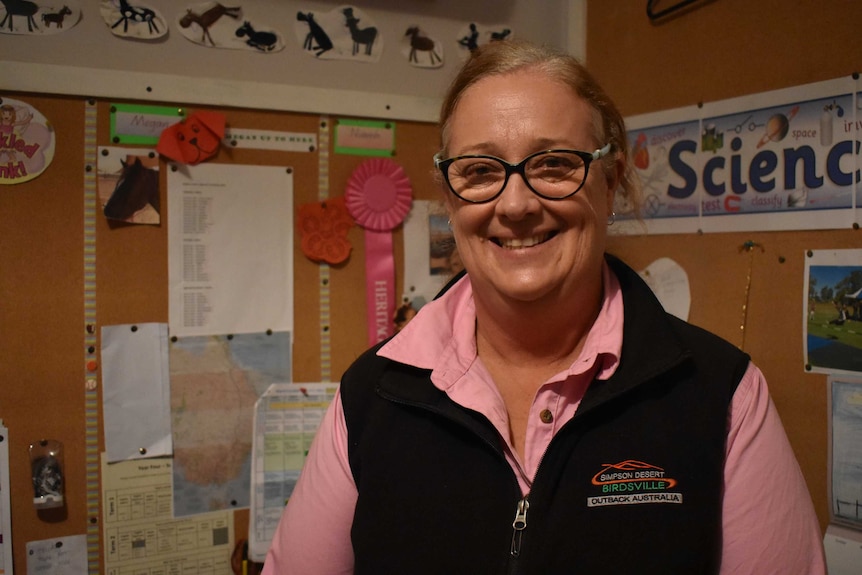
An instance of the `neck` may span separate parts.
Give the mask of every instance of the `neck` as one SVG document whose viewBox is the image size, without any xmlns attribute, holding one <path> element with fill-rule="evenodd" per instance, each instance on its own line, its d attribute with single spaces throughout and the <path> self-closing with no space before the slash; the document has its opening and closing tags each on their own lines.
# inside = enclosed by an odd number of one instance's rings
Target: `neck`
<svg viewBox="0 0 862 575">
<path fill-rule="evenodd" d="M 537 302 L 503 301 L 492 295 L 493 303 L 474 291 L 477 319 L 476 335 L 478 352 L 483 361 L 491 359 L 498 362 L 521 366 L 568 366 L 574 361 L 583 346 L 584 341 L 601 308 L 603 293 L 602 282 L 598 281 L 582 290 L 575 297 L 553 298 Z"/>
</svg>

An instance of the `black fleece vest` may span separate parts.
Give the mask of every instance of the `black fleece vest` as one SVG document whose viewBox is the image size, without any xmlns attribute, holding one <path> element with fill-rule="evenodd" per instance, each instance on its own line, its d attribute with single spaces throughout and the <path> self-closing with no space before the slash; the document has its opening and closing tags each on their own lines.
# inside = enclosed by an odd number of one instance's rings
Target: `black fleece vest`
<svg viewBox="0 0 862 575">
<path fill-rule="evenodd" d="M 389 575 L 571 574 L 716 574 L 721 556 L 721 498 L 728 405 L 750 358 L 725 341 L 665 313 L 649 289 L 630 268 L 608 257 L 623 289 L 625 316 L 622 358 L 612 379 L 592 382 L 575 416 L 558 432 L 544 455 L 528 497 L 524 502 L 515 476 L 503 456 L 503 441 L 484 416 L 455 404 L 431 384 L 428 372 L 378 357 L 373 349 L 361 356 L 345 374 L 341 390 L 348 431 L 350 463 L 359 494 L 352 530 L 356 574 Z M 528 504 L 526 514 L 514 529 L 517 508 Z"/>
</svg>

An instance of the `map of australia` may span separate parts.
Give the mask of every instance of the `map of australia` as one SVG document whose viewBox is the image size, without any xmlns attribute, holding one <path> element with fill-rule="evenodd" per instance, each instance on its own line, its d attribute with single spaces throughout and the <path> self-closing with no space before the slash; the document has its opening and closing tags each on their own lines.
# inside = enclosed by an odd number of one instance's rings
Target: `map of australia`
<svg viewBox="0 0 862 575">
<path fill-rule="evenodd" d="M 231 336 L 208 336 L 180 338 L 170 344 L 171 411 L 174 452 L 173 480 L 174 496 L 174 516 L 178 517 L 217 510 L 248 507 L 250 499 L 254 404 L 272 383 L 291 382 L 290 334 L 286 331 L 272 334 L 243 334 Z"/>
</svg>

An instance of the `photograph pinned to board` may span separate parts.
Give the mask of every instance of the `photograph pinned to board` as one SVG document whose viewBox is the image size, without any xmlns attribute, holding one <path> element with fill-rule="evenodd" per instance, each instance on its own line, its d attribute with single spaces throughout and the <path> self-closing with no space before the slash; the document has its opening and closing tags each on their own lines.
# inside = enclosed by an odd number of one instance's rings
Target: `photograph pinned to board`
<svg viewBox="0 0 862 575">
<path fill-rule="evenodd" d="M 307 54 L 320 59 L 337 59 L 367 62 L 378 62 L 383 50 L 383 38 L 374 19 L 358 7 L 347 5 L 342 5 L 327 12 L 298 10 L 294 27 L 297 42 Z"/>
<path fill-rule="evenodd" d="M 205 47 L 246 50 L 263 53 L 273 53 L 281 51 L 285 46 L 282 33 L 261 23 L 262 18 L 251 18 L 240 5 L 226 6 L 220 3 L 210 1 L 187 6 L 178 13 L 176 23 L 182 36 L 194 43 Z"/>
<path fill-rule="evenodd" d="M 809 250 L 806 254 L 803 302 L 804 358 L 806 371 L 820 373 L 855 374 L 862 373 L 862 249 L 844 249 L 840 250 Z"/>
<path fill-rule="evenodd" d="M 81 10 L 76 0 L 56 0 L 48 2 L 16 1 L 7 0 L 0 3 L 0 33 L 18 35 L 44 35 L 60 33 L 72 28 L 81 20 Z"/>
<path fill-rule="evenodd" d="M 159 159 L 155 151 L 140 148 L 100 147 L 97 162 L 97 188 L 100 205 L 106 218 L 110 220 L 136 224 L 160 225 L 161 219 L 159 172 Z"/>
<path fill-rule="evenodd" d="M 39 176 L 52 163 L 55 147 L 55 133 L 49 121 L 37 110 L 25 102 L 0 96 L 0 184 L 15 184 L 27 182 Z"/>
<path fill-rule="evenodd" d="M 439 201 L 415 200 L 410 212 L 404 222 L 404 288 L 401 307 L 395 312 L 402 317 L 396 317 L 396 327 L 428 302 L 432 300 L 442 287 L 463 268 L 444 205 Z"/>
<path fill-rule="evenodd" d="M 401 40 L 401 52 L 412 66 L 422 68 L 439 68 L 443 66 L 444 59 L 443 46 L 441 42 L 427 33 L 424 29 L 416 25 L 409 26 Z"/>
<path fill-rule="evenodd" d="M 475 22 L 470 22 L 462 27 L 456 37 L 457 43 L 462 50 L 462 56 L 466 59 L 470 53 L 474 51 L 479 47 L 489 42 L 506 40 L 513 38 L 513 33 L 511 29 L 503 25 L 487 25 Z"/>
<path fill-rule="evenodd" d="M 137 0 L 102 0 L 100 10 L 102 18 L 112 34 L 118 37 L 139 40 L 155 40 L 168 35 L 168 24 L 161 12 L 146 3 L 142 3 Z"/>
</svg>

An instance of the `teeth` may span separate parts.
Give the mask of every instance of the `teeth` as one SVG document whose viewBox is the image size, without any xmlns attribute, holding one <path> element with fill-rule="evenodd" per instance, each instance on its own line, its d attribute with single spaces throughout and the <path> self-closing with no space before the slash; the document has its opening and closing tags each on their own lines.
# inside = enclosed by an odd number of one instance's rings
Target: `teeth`
<svg viewBox="0 0 862 575">
<path fill-rule="evenodd" d="M 531 247 L 543 242 L 548 238 L 547 234 L 543 235 L 524 238 L 520 238 L 500 239 L 500 245 L 507 249 L 515 249 Z"/>
</svg>

